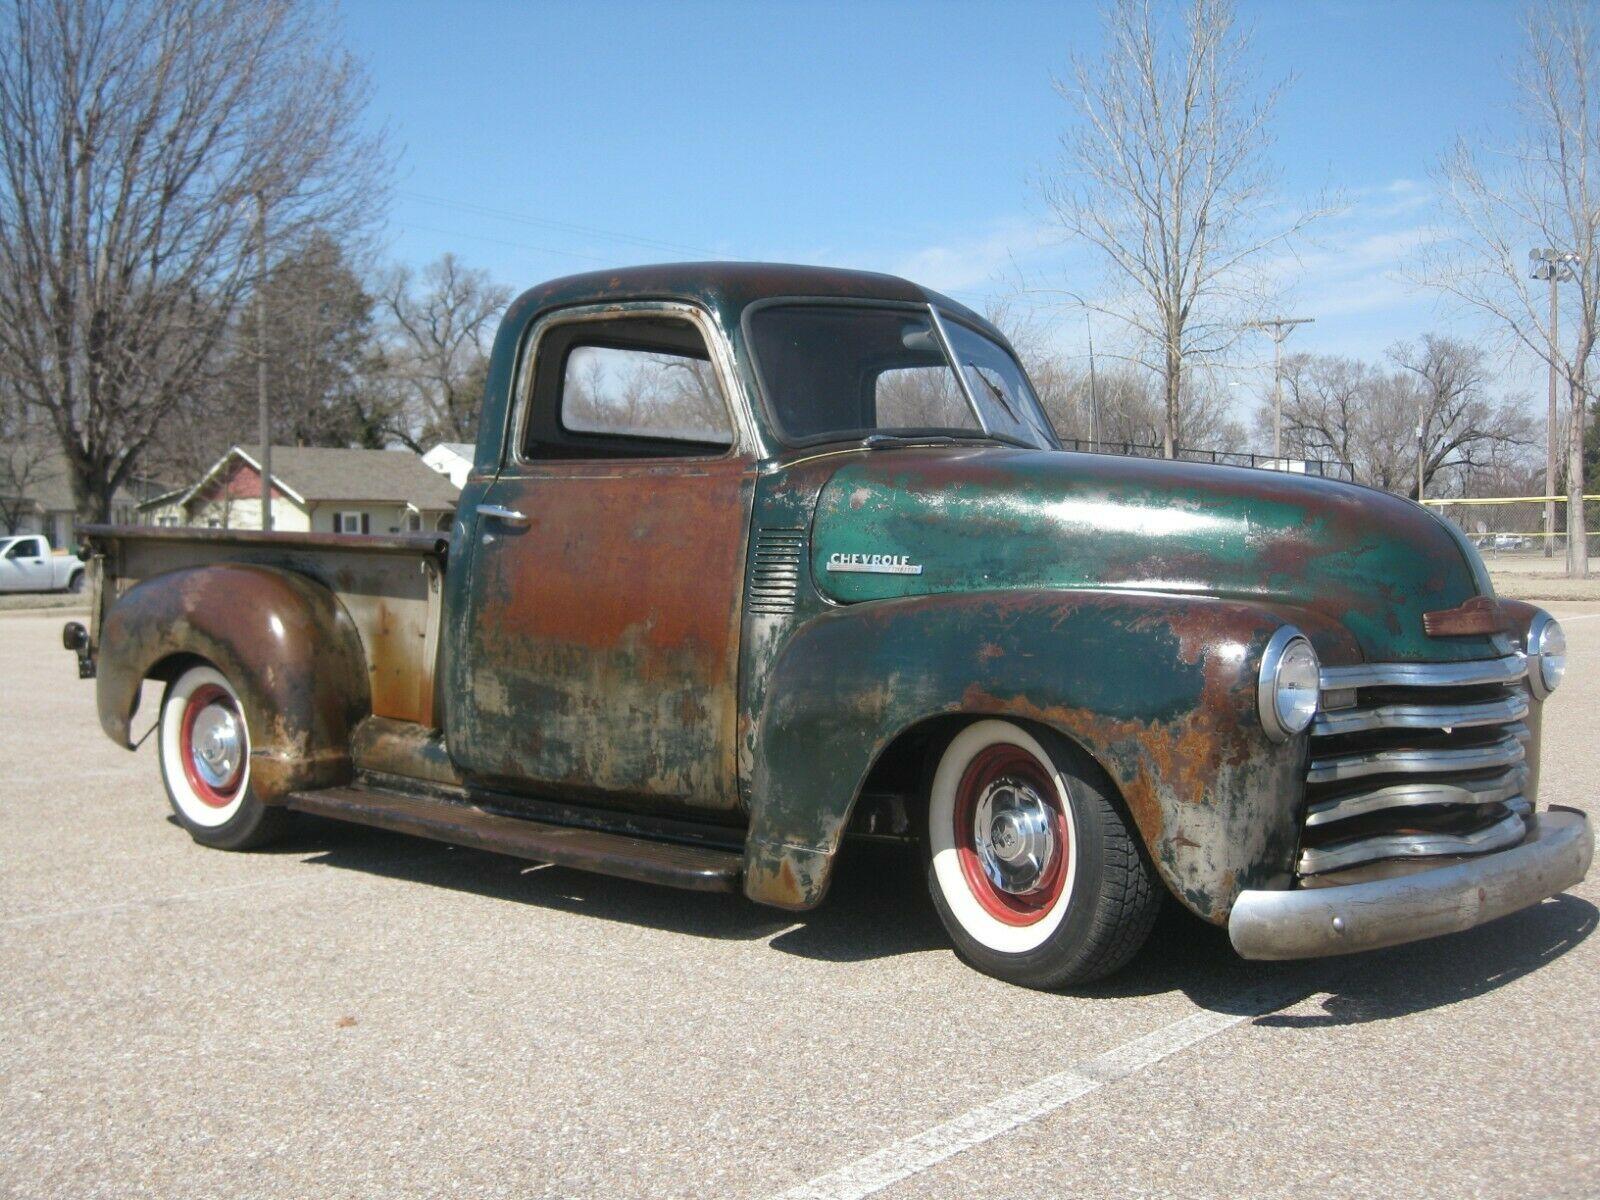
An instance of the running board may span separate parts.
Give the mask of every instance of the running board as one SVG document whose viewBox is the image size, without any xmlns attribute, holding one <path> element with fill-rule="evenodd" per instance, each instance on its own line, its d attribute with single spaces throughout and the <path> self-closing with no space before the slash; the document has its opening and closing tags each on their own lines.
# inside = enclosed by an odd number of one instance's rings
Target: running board
<svg viewBox="0 0 1600 1200">
<path fill-rule="evenodd" d="M 297 811 L 492 852 L 629 879 L 696 891 L 737 892 L 742 879 L 742 855 L 731 850 L 656 841 L 591 829 L 557 825 L 494 813 L 467 804 L 385 790 L 355 786 L 293 792 L 285 797 L 285 806 Z"/>
</svg>

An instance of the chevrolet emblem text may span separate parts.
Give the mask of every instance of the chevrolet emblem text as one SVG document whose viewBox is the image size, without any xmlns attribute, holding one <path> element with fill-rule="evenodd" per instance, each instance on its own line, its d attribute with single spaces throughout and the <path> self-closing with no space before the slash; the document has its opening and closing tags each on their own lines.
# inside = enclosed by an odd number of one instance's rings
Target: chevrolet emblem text
<svg viewBox="0 0 1600 1200">
<path fill-rule="evenodd" d="M 863 554 L 832 553 L 826 563 L 826 571 L 838 573 L 866 573 L 908 575 L 920 575 L 923 570 L 922 564 L 912 563 L 906 555 Z"/>
</svg>

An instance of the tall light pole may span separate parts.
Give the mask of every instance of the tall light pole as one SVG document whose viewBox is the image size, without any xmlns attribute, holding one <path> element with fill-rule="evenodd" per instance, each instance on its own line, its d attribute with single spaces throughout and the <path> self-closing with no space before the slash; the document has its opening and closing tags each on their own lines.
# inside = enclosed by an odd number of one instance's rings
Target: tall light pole
<svg viewBox="0 0 1600 1200">
<path fill-rule="evenodd" d="M 1088 346 L 1089 381 L 1091 411 L 1091 431 L 1094 448 L 1097 452 L 1101 446 L 1101 416 L 1097 384 L 1096 366 L 1091 315 L 1091 308 L 1081 295 L 1069 289 L 1060 289 L 1060 293 L 1073 299 L 1084 312 Z"/>
<path fill-rule="evenodd" d="M 1273 458 L 1281 468 L 1282 420 L 1282 372 L 1281 355 L 1282 345 L 1295 326 L 1314 322 L 1314 318 L 1278 318 L 1249 322 L 1245 328 L 1264 330 L 1270 332 L 1274 342 L 1274 380 L 1275 386 L 1274 401 Z"/>
<path fill-rule="evenodd" d="M 1553 248 L 1537 248 L 1530 251 L 1531 277 L 1537 280 L 1547 280 L 1549 284 L 1549 334 L 1547 440 L 1544 530 L 1544 557 L 1552 557 L 1555 524 L 1557 456 L 1556 445 L 1558 422 L 1558 364 L 1559 349 L 1558 328 L 1559 312 L 1557 284 L 1575 279 L 1574 266 L 1579 260 L 1575 253 L 1560 251 Z"/>
</svg>

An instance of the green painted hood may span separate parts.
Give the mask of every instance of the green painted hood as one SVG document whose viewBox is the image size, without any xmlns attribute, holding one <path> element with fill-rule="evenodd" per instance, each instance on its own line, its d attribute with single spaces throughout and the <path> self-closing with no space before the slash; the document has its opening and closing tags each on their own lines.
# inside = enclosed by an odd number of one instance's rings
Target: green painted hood
<svg viewBox="0 0 1600 1200">
<path fill-rule="evenodd" d="M 1423 631 L 1424 612 L 1455 607 L 1472 596 L 1492 594 L 1492 584 L 1475 550 L 1454 528 L 1408 500 L 1364 487 L 1275 472 L 1113 456 L 975 447 L 882 449 L 845 459 L 819 495 L 811 546 L 813 576 L 825 596 L 842 603 L 942 592 L 1005 589 L 1135 589 L 1243 599 L 1312 611 L 1347 629 L 1367 661 L 1443 661 L 1489 657 L 1511 651 L 1503 637 L 1430 638 Z"/>
</svg>

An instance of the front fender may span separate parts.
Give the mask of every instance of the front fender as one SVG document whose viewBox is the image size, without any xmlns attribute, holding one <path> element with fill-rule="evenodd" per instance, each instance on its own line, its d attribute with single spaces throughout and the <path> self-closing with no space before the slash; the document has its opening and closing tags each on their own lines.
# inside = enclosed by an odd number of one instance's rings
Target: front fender
<svg viewBox="0 0 1600 1200">
<path fill-rule="evenodd" d="M 133 749 L 130 729 L 143 680 L 161 671 L 163 662 L 188 655 L 206 660 L 223 673 L 238 691 L 251 737 L 251 778 L 254 792 L 268 803 L 295 789 L 345 784 L 352 776 L 349 742 L 350 729 L 370 710 L 370 687 L 359 635 L 347 612 L 328 588 L 296 573 L 258 565 L 221 564 L 173 571 L 137 583 L 115 602 L 106 617 L 99 643 L 97 702 L 101 726 L 114 741 Z"/>
<path fill-rule="evenodd" d="M 1010 591 L 906 598 L 832 610 L 797 631 L 776 661 L 759 718 L 744 885 L 751 899 L 797 909 L 820 903 L 853 801 L 879 755 L 903 732 L 933 717 L 955 714 L 998 716 L 1043 724 L 1067 736 L 1096 760 L 1116 785 L 1163 879 L 1184 904 L 1205 919 L 1223 922 L 1239 890 L 1287 886 L 1296 842 L 1307 749 L 1304 736 L 1280 744 L 1267 738 L 1257 713 L 1257 677 L 1264 644 L 1289 618 L 1257 604 L 1149 593 Z"/>
</svg>

